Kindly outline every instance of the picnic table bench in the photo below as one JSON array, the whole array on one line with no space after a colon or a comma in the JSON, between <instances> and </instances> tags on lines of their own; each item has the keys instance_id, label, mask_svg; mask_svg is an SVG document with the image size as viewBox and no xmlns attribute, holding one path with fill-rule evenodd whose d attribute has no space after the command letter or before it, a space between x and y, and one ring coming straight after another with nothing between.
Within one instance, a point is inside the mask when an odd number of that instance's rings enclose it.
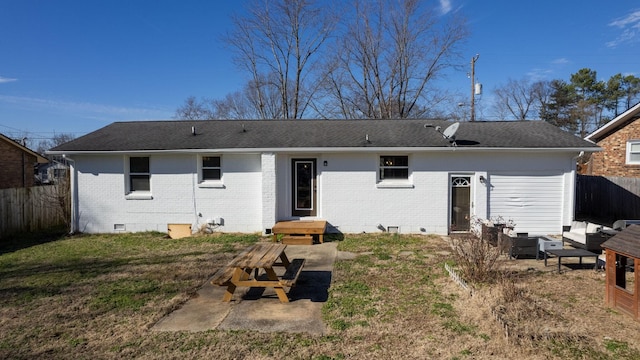
<instances>
[{"instance_id":1,"label":"picnic table bench","mask_svg":"<svg viewBox=\"0 0 640 360\"><path fill-rule=\"evenodd\" d=\"M295 259L290 261L284 252L287 245L276 243L259 243L249 247L240 253L224 267L218 270L211 280L211 284L228 287L223 297L223 302L230 302L237 287L256 287L273 288L281 302L288 303L289 299L284 289L294 287L305 263L305 259ZM278 276L273 267L285 267L284 275ZM262 269L266 274L266 278L259 276Z\"/></svg>"}]
</instances>

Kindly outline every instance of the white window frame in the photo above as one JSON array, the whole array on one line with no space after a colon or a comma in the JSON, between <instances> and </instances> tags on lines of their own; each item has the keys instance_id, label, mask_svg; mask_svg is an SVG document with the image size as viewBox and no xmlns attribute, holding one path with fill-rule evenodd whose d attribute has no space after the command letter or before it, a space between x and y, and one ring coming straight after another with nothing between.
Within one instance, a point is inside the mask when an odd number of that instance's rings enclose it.
<instances>
[{"instance_id":1,"label":"white window frame","mask_svg":"<svg viewBox=\"0 0 640 360\"><path fill-rule=\"evenodd\" d=\"M198 179L198 183L199 187L208 188L224 188L223 176L223 156L219 154L201 154L197 156ZM218 169L220 172L220 179L212 179L204 180L204 169ZM218 157L220 162L219 167L205 167L203 163L205 157Z\"/></svg>"},{"instance_id":2,"label":"white window frame","mask_svg":"<svg viewBox=\"0 0 640 360\"><path fill-rule=\"evenodd\" d=\"M377 156L376 170L377 186L379 188L413 188L412 180L411 163L411 157L406 154L381 154ZM399 179L386 179L382 178L382 173L384 168L391 169L407 169L407 177ZM380 164L383 157L405 157L407 160L407 166L403 165L399 166L393 165L385 166Z\"/></svg>"},{"instance_id":3,"label":"white window frame","mask_svg":"<svg viewBox=\"0 0 640 360\"><path fill-rule=\"evenodd\" d=\"M125 156L125 198L129 200L149 200L153 199L152 194L152 175L151 170L152 164L151 157L146 155L138 155L134 156ZM131 189L131 175L145 175L149 177L149 190L135 190L135 191ZM131 163L131 158L148 158L149 164L149 172L132 172L130 167Z\"/></svg>"},{"instance_id":4,"label":"white window frame","mask_svg":"<svg viewBox=\"0 0 640 360\"><path fill-rule=\"evenodd\" d=\"M628 165L640 165L640 160L636 160L636 161L631 160L631 155L634 154L640 155L640 151L632 151L632 145L635 145L640 147L640 140L628 140L626 144L626 162L624 162Z\"/></svg>"}]
</instances>

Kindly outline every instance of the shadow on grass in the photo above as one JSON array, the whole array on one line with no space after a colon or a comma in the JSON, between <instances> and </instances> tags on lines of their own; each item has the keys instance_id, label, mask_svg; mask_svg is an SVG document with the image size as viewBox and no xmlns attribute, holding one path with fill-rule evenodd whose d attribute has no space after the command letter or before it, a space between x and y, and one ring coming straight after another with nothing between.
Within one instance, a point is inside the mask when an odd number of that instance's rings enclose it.
<instances>
[{"instance_id":1,"label":"shadow on grass","mask_svg":"<svg viewBox=\"0 0 640 360\"><path fill-rule=\"evenodd\" d=\"M566 267L572 270L590 270L594 271L594 269L597 269L596 264L592 262L588 263L589 262L583 262L582 264L576 263L561 263L562 267ZM557 263L555 263L556 268L557 267Z\"/></svg>"},{"instance_id":2,"label":"shadow on grass","mask_svg":"<svg viewBox=\"0 0 640 360\"><path fill-rule=\"evenodd\" d=\"M177 292L181 290L180 283L191 280L191 273L181 274L172 273L173 269L187 258L207 254L201 251L190 251L177 254L127 257L120 258L98 257L77 257L59 258L53 257L48 261L40 259L21 261L5 266L0 266L0 303L7 305L23 305L38 299L64 294L77 293L78 295L84 291L91 291L99 293L101 289L106 287L111 296L117 296L120 292L124 296L135 297L146 292L168 291ZM204 258L188 260L198 262L201 267L211 266L211 260ZM160 275L159 266L167 271L166 276ZM213 266L210 274L204 274L203 279L212 275L216 266ZM124 282L130 288L121 288ZM123 278L120 274L131 274ZM141 284L150 289L140 288ZM145 267L152 266L151 270ZM196 289L185 289L191 291ZM83 287L87 288L79 291Z\"/></svg>"},{"instance_id":3,"label":"shadow on grass","mask_svg":"<svg viewBox=\"0 0 640 360\"><path fill-rule=\"evenodd\" d=\"M18 233L10 235L4 238L0 239L0 255L47 243L62 239L68 236L66 227L59 227L57 228L53 228L45 231L24 233Z\"/></svg>"},{"instance_id":4,"label":"shadow on grass","mask_svg":"<svg viewBox=\"0 0 640 360\"><path fill-rule=\"evenodd\" d=\"M326 242L343 241L345 237L346 236L342 233L326 233L323 237L323 241Z\"/></svg>"}]
</instances>

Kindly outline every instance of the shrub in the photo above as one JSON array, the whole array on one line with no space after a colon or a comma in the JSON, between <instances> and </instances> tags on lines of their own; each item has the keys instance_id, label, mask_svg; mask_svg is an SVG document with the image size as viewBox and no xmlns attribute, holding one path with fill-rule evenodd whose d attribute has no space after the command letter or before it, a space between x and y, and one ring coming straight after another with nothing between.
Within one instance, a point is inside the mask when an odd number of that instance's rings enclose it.
<instances>
[{"instance_id":1,"label":"shrub","mask_svg":"<svg viewBox=\"0 0 640 360\"><path fill-rule=\"evenodd\" d=\"M498 265L497 261L501 253L499 247L491 245L488 241L484 241L473 233L455 235L452 240L453 253L458 266L463 277L468 281L474 283L486 283L494 280Z\"/></svg>"}]
</instances>

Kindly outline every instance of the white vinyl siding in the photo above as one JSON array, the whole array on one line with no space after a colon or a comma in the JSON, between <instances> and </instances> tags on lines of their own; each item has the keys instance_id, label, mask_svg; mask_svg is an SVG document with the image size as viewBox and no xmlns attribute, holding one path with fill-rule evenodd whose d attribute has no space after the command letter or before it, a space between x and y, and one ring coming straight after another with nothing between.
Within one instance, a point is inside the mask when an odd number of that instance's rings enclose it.
<instances>
[{"instance_id":1,"label":"white vinyl siding","mask_svg":"<svg viewBox=\"0 0 640 360\"><path fill-rule=\"evenodd\" d=\"M563 212L564 186L563 175L556 173L542 173L538 175L502 174L491 174L489 179L490 183L489 204L489 218L501 216L505 221L512 220L516 223L515 232L527 232L531 235L541 235L558 233L562 227Z\"/></svg>"}]
</instances>

